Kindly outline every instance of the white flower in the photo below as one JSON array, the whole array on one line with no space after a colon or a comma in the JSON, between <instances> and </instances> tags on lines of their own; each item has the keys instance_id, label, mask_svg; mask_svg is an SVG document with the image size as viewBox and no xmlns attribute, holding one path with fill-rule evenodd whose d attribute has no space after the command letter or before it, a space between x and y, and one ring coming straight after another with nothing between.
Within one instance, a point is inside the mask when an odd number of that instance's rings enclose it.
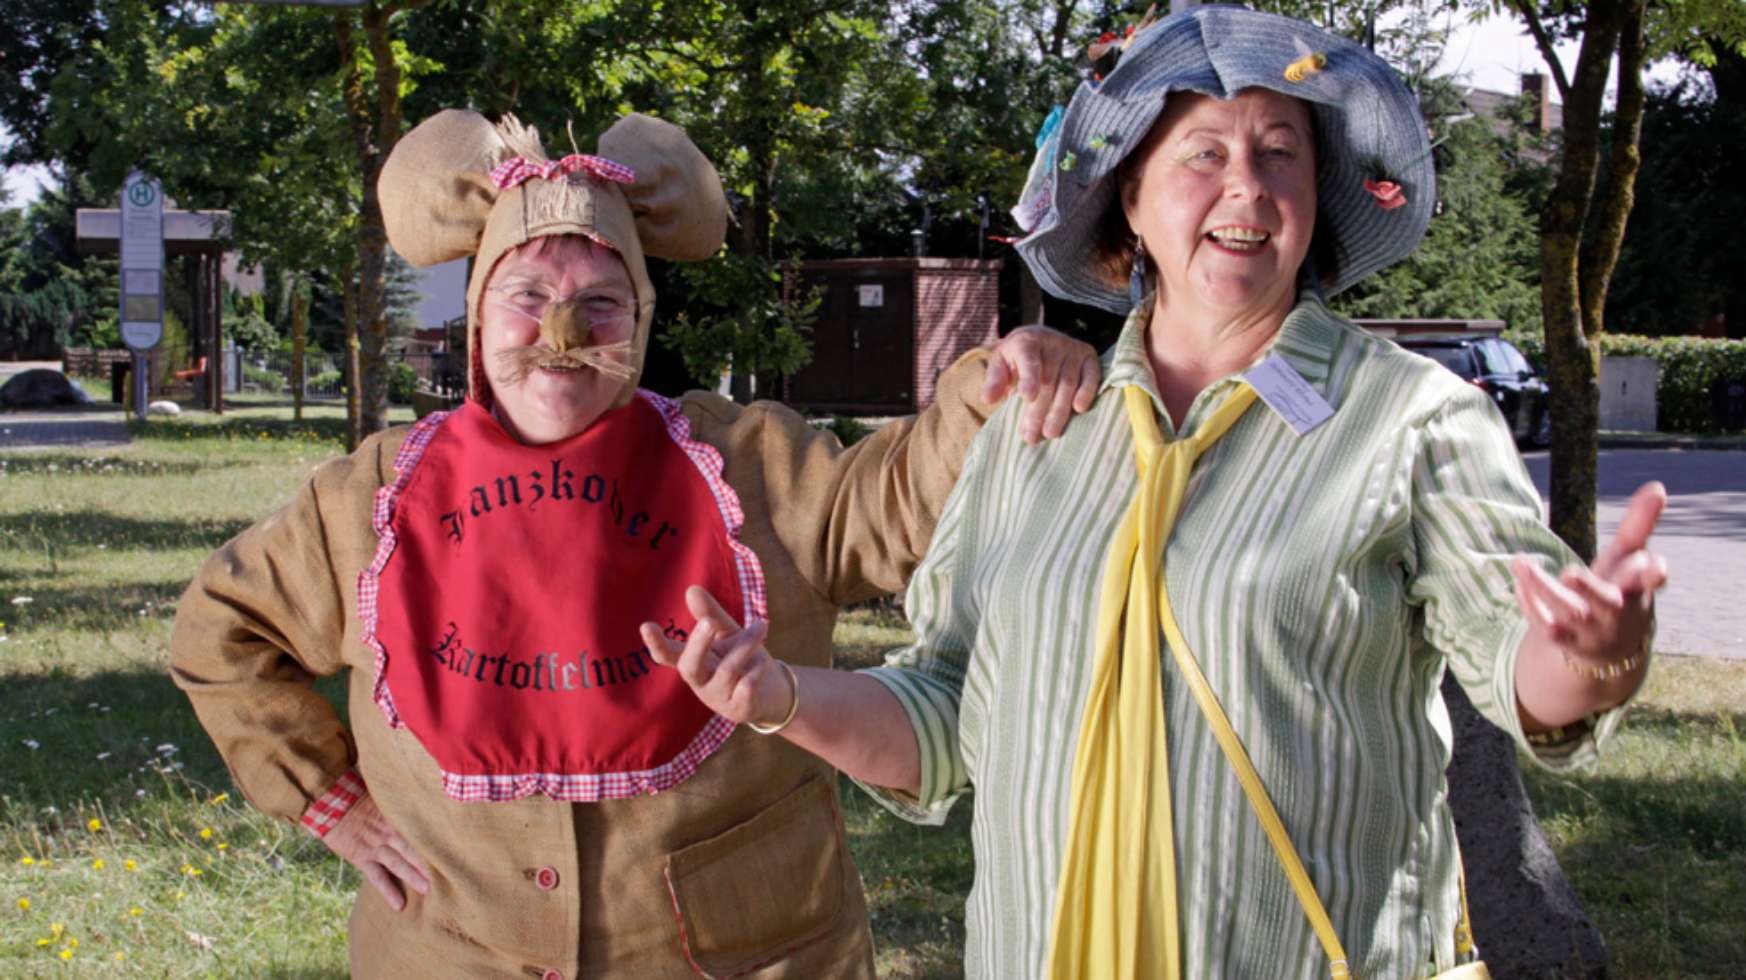
<instances>
[{"instance_id":1,"label":"white flower","mask_svg":"<svg viewBox=\"0 0 1746 980\"><path fill-rule=\"evenodd\" d=\"M112 756L112 752L108 751L98 753L95 757L97 761L102 761Z\"/></svg>"},{"instance_id":2,"label":"white flower","mask_svg":"<svg viewBox=\"0 0 1746 980\"><path fill-rule=\"evenodd\" d=\"M13 606L22 606L30 604L35 600L30 596L21 595L13 597L10 601Z\"/></svg>"},{"instance_id":3,"label":"white flower","mask_svg":"<svg viewBox=\"0 0 1746 980\"><path fill-rule=\"evenodd\" d=\"M31 750L36 750L40 747L40 743L36 740L27 738L22 741L24 745Z\"/></svg>"},{"instance_id":4,"label":"white flower","mask_svg":"<svg viewBox=\"0 0 1746 980\"><path fill-rule=\"evenodd\" d=\"M157 746L155 751L160 754L167 755L173 755L178 751L178 747L170 743L162 743Z\"/></svg>"}]
</instances>

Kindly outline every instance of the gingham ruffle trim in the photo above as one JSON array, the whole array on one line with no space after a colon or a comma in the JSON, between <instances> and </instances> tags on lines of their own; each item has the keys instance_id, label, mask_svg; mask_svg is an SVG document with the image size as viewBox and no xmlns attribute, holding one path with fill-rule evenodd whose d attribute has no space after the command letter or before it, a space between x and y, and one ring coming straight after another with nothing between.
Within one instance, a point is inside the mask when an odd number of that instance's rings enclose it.
<instances>
[{"instance_id":1,"label":"gingham ruffle trim","mask_svg":"<svg viewBox=\"0 0 1746 980\"><path fill-rule=\"evenodd\" d=\"M314 837L323 838L368 791L360 775L353 769L342 774L325 794L311 802L301 818L301 823Z\"/></svg>"},{"instance_id":2,"label":"gingham ruffle trim","mask_svg":"<svg viewBox=\"0 0 1746 980\"><path fill-rule=\"evenodd\" d=\"M635 182L635 171L626 165L604 158L588 154L572 154L555 161L536 163L520 156L511 157L490 172L490 177L497 188L506 190L534 178L550 180L556 177L583 171L598 180L627 184Z\"/></svg>"},{"instance_id":3,"label":"gingham ruffle trim","mask_svg":"<svg viewBox=\"0 0 1746 980\"><path fill-rule=\"evenodd\" d=\"M716 714L684 749L661 766L634 772L595 774L536 773L505 775L464 775L442 772L445 795L462 802L503 802L541 793L562 802L594 802L662 792L683 783L732 734L735 724ZM637 394L661 415L667 432L704 478L721 515L732 553L748 618L768 620L767 588L759 559L739 538L745 515L737 495L723 477L724 461L718 449L694 439L678 402L639 388ZM359 575L359 609L364 641L376 654L374 700L393 728L403 728L385 681L386 653L376 635L379 575L396 546L392 522L393 505L410 480L417 463L448 412L429 415L415 427L395 458L397 476L393 486L378 489L372 522L380 538L373 563Z\"/></svg>"},{"instance_id":4,"label":"gingham ruffle trim","mask_svg":"<svg viewBox=\"0 0 1746 980\"><path fill-rule=\"evenodd\" d=\"M400 729L404 724L394 707L385 679L386 652L376 634L379 621L379 577L396 547L397 539L392 522L395 503L411 480L417 463L443 423L452 415L453 411L431 413L416 424L397 453L394 462L396 478L392 485L376 490L372 516L372 527L378 536L378 546L370 564L358 574L358 606L364 644L376 653L374 664L376 679L373 689L373 700L384 713L391 728Z\"/></svg>"},{"instance_id":5,"label":"gingham ruffle trim","mask_svg":"<svg viewBox=\"0 0 1746 980\"><path fill-rule=\"evenodd\" d=\"M724 460L716 448L691 438L690 422L683 415L681 403L640 388L636 393L661 414L670 436L688 456L708 485L719 509L734 557L748 619L768 620L767 589L759 558L740 538L745 519L743 509L736 493L723 477Z\"/></svg>"}]
</instances>

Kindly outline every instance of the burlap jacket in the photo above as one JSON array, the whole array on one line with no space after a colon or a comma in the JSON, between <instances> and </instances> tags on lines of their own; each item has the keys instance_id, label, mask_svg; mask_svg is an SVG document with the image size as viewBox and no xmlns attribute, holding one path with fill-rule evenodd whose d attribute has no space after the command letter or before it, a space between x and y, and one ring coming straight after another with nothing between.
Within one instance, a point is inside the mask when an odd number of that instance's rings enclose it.
<instances>
[{"instance_id":1,"label":"burlap jacket","mask_svg":"<svg viewBox=\"0 0 1746 980\"><path fill-rule=\"evenodd\" d=\"M392 730L373 700L374 655L360 640L356 582L378 544L369 519L376 490L393 481L393 459L407 429L374 436L350 456L322 465L289 505L215 551L182 598L172 642L172 671L246 796L264 811L293 822L351 766L358 768L380 808L430 866L433 887L396 914L370 886L361 888L350 922L351 969L358 977L871 977L873 958L862 884L847 852L833 770L785 741L740 729L687 781L667 793L617 801L565 805L541 796L505 803L460 803L443 795L436 766L409 729ZM828 666L833 623L840 606L901 588L920 558L972 437L992 409L978 399L986 355L976 351L940 377L937 404L913 419L892 423L848 450L777 404L741 407L711 394L691 393L681 401L695 438L722 451L725 476L746 512L742 538L760 558L768 586L772 654L797 664ZM312 686L313 679L349 668L349 728Z\"/></svg>"}]
</instances>

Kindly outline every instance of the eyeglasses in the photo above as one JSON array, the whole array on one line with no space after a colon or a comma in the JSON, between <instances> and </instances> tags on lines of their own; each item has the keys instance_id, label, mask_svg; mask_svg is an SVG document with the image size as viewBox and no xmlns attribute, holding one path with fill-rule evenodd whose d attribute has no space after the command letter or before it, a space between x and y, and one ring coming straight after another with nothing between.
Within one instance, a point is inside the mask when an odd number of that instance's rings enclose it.
<instances>
[{"instance_id":1,"label":"eyeglasses","mask_svg":"<svg viewBox=\"0 0 1746 980\"><path fill-rule=\"evenodd\" d=\"M629 339L635 328L636 307L611 292L584 292L567 297L560 297L548 286L535 280L513 280L487 289L488 299L499 309L525 317L538 323L552 304L562 302L580 303L585 313L595 344L613 343Z\"/></svg>"}]
</instances>

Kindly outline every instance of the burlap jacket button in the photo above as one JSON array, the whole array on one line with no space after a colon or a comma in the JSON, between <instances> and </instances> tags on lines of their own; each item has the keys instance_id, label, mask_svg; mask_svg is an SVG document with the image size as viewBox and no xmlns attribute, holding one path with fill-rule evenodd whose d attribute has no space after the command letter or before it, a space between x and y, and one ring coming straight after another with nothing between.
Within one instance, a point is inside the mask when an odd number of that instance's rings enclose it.
<instances>
[{"instance_id":1,"label":"burlap jacket button","mask_svg":"<svg viewBox=\"0 0 1746 980\"><path fill-rule=\"evenodd\" d=\"M537 870L535 874L535 883L540 889L549 891L555 889L559 882L558 872L548 865ZM555 971L547 970L546 980L550 980L557 975Z\"/></svg>"}]
</instances>

